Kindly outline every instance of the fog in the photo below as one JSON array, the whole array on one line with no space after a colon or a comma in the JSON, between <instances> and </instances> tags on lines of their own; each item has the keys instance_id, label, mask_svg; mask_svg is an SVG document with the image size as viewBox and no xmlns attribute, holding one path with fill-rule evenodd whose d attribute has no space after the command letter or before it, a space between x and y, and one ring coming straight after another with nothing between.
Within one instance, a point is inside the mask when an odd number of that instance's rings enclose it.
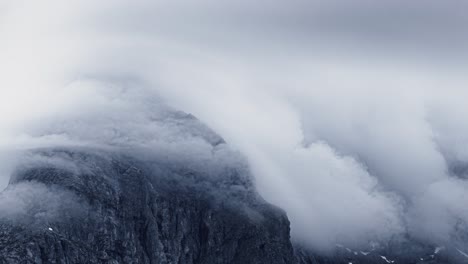
<instances>
[{"instance_id":1,"label":"fog","mask_svg":"<svg viewBox=\"0 0 468 264\"><path fill-rule=\"evenodd\" d=\"M54 221L59 222L71 217L78 219L85 214L88 205L73 194L62 189L53 187L49 187L37 182L29 182L27 183L20 183L12 186L4 190L0 195L0 219L3 221L8 221L15 224L36 226L39 225L46 225Z\"/></svg>"},{"instance_id":2,"label":"fog","mask_svg":"<svg viewBox=\"0 0 468 264\"><path fill-rule=\"evenodd\" d=\"M174 154L213 159L211 145L165 123L165 106L191 113L221 135L234 150L246 155L259 191L267 201L284 208L290 218L293 238L321 250L331 249L338 243L354 247L367 245L371 241L383 241L405 233L434 245L450 243L466 247L461 235L467 232L468 212L464 207L468 201L468 145L467 68L468 21L464 15L468 5L460 1L317 1L161 1L48 1L0 0L0 171L5 185L21 150L39 147L68 145L115 146L153 146ZM223 160L230 159L225 150L220 150Z\"/></svg>"}]
</instances>

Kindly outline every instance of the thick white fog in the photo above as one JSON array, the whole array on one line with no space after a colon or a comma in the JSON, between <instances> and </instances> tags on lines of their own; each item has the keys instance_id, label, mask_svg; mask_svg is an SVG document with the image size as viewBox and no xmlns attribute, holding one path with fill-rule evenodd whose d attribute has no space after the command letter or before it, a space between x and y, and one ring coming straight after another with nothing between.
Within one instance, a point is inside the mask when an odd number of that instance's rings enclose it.
<instances>
[{"instance_id":1,"label":"thick white fog","mask_svg":"<svg viewBox=\"0 0 468 264\"><path fill-rule=\"evenodd\" d=\"M199 156L210 151L204 142L189 139L182 144L170 145L172 130L164 126L155 128L149 123L161 103L192 114L219 133L232 147L247 157L260 192L268 201L285 209L291 221L293 238L317 249L329 249L337 243L355 246L388 239L406 232L419 239L437 244L452 243L463 246L459 235L468 232L468 108L467 20L465 15L468 5L460 1L323 1L190 1L134 1L52 1L0 0L0 170L4 187L15 164L18 151L29 148L70 144L141 145L155 141L169 151L180 148L176 153Z\"/></svg>"}]
</instances>

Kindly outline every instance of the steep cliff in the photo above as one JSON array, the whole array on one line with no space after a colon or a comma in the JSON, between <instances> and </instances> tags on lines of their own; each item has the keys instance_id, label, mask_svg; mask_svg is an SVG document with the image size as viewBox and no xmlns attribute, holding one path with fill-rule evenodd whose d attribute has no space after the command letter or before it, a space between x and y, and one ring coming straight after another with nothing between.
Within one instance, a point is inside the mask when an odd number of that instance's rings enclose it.
<instances>
[{"instance_id":1,"label":"steep cliff","mask_svg":"<svg viewBox=\"0 0 468 264\"><path fill-rule=\"evenodd\" d=\"M262 200L251 187L250 180L234 169L224 171L223 178L209 178L196 172L160 163L147 164L119 154L111 154L99 151L62 149L35 150L33 155L42 161L18 171L2 197L4 199L20 192L35 190L28 202L33 204L21 213L17 212L3 219L0 229L0 263L294 263L292 247L289 238L289 222L284 212Z\"/></svg>"},{"instance_id":2,"label":"steep cliff","mask_svg":"<svg viewBox=\"0 0 468 264\"><path fill-rule=\"evenodd\" d=\"M292 246L289 221L285 212L263 200L257 193L247 165L241 156L230 150L223 139L191 115L175 111L163 111L157 115L153 115L138 121L123 124L99 119L102 128L65 134L69 141L78 145L63 147L47 147L25 151L8 187L0 193L0 263L70 263L150 263L209 264L213 263L256 264L312 264L429 263L433 264L452 263L467 263L468 254L455 247L436 247L409 239L397 240L366 249L352 249L338 244L335 251L320 254L300 245ZM57 124L48 131L38 131L36 136L64 134L62 126ZM120 124L120 131L114 128Z\"/></svg>"},{"instance_id":3,"label":"steep cliff","mask_svg":"<svg viewBox=\"0 0 468 264\"><path fill-rule=\"evenodd\" d=\"M401 242L385 245L366 251L351 249L337 244L336 251L324 256L298 245L293 248L290 238L289 221L282 210L264 201L255 191L249 174L241 168L225 167L210 175L182 166L173 161L163 160L144 161L116 152L82 148L55 148L30 151L28 164L18 168L8 187L0 196L0 263L225 263L287 263L308 264L433 263L465 263L463 258L448 258L444 248L435 249L416 242Z\"/></svg>"}]
</instances>

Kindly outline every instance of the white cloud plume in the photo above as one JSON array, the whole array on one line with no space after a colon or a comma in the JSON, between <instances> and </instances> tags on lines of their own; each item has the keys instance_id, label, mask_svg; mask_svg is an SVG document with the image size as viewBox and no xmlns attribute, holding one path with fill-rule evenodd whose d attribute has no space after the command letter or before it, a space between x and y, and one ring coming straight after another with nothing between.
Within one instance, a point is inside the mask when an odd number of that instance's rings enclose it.
<instances>
[{"instance_id":1,"label":"white cloud plume","mask_svg":"<svg viewBox=\"0 0 468 264\"><path fill-rule=\"evenodd\" d=\"M441 243L452 241L460 222L467 224L468 218L463 206L467 201L468 187L464 178L451 172L452 163L467 164L468 156L465 146L468 142L467 108L464 103L468 79L464 76L466 48L455 43L466 43L466 19L458 13L456 2L384 1L381 7L368 1L354 1L351 7L335 1L296 1L281 3L241 1L98 1L51 1L7 1L0 8L1 36L0 53L4 59L0 64L0 142L4 153L10 153L12 149L69 144L144 145L151 141L163 146L171 138L172 128L150 124L161 100L179 109L192 113L220 133L229 143L247 156L257 181L258 188L266 199L284 208L291 218L293 237L320 249L328 248L338 241L351 244L360 244L372 239L384 239L406 231L417 237ZM206 142L188 140L186 145L176 145L178 152L193 156L212 151ZM393 26L394 17L399 17L404 25Z\"/></svg>"}]
</instances>

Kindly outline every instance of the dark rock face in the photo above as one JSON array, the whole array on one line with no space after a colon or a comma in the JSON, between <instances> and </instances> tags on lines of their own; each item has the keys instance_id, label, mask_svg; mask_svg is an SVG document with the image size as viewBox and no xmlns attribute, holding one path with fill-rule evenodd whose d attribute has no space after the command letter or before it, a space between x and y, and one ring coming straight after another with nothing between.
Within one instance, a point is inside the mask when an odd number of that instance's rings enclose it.
<instances>
[{"instance_id":1,"label":"dark rock face","mask_svg":"<svg viewBox=\"0 0 468 264\"><path fill-rule=\"evenodd\" d=\"M19 201L6 208L0 202L0 259L0 263L209 263L279 263L318 264L430 263L434 264L451 263L465 263L465 257L453 258L446 248L435 254L434 248L411 241L406 241L380 246L367 252L350 249L340 245L331 255L321 255L298 245L292 246L289 233L289 221L283 211L265 202L255 191L249 175L240 168L227 167L217 171L222 177L204 175L200 172L166 161L149 164L121 154L85 149L48 149L34 151L32 156L41 161L19 169L12 179L10 185L0 196L0 200Z\"/></svg>"},{"instance_id":2,"label":"dark rock face","mask_svg":"<svg viewBox=\"0 0 468 264\"><path fill-rule=\"evenodd\" d=\"M275 263L320 264L429 263L433 264L466 263L466 257L455 249L431 247L411 240L396 241L364 251L337 245L336 250L328 255L321 255L299 245L293 247L290 240L289 221L283 211L265 202L255 191L249 174L240 167L220 166L216 171L208 174L166 160L150 163L120 154L87 149L47 149L33 151L34 159L40 161L28 166L19 168L6 190L1 193L0 206L0 263L195 263Z\"/></svg>"},{"instance_id":3,"label":"dark rock face","mask_svg":"<svg viewBox=\"0 0 468 264\"><path fill-rule=\"evenodd\" d=\"M251 188L249 180L235 171L228 172L230 184L217 184L211 179L206 179L195 172L176 171L160 164L149 166L127 157L68 150L47 150L34 153L39 156L64 160L78 166L78 170L52 165L35 166L21 169L12 180L6 192L20 184L35 184L68 194L59 196L57 204L66 203L65 199L75 201L68 202L69 208L44 208L44 214L28 215L21 220L13 218L3 219L0 228L0 263L294 263L295 259L289 237L289 222L284 212L262 200ZM46 217L50 212L54 210L54 217ZM42 193L35 197L40 200Z\"/></svg>"}]
</instances>

